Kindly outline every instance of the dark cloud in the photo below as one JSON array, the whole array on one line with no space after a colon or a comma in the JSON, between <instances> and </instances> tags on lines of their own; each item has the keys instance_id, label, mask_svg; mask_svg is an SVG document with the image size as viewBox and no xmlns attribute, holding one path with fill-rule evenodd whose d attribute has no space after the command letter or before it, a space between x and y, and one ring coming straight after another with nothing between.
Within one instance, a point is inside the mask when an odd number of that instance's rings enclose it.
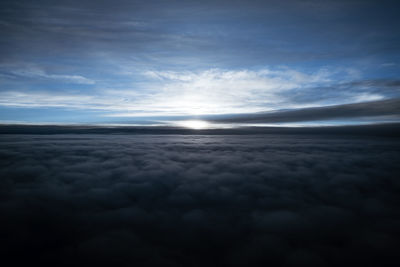
<instances>
[{"instance_id":1,"label":"dark cloud","mask_svg":"<svg viewBox=\"0 0 400 267\"><path fill-rule=\"evenodd\" d=\"M332 137L309 135L241 135L44 135L1 135L0 140L0 227L2 261L11 260L16 265L24 263L54 266L252 266L291 266L295 265L336 266L351 265L380 266L400 263L396 253L400 241L398 207L400 203L398 175L400 171L400 144L397 138L347 137Z\"/></svg>"},{"instance_id":2,"label":"dark cloud","mask_svg":"<svg viewBox=\"0 0 400 267\"><path fill-rule=\"evenodd\" d=\"M281 95L288 99L297 103L316 103L328 100L332 102L339 101L345 97L350 99L356 96L371 95L384 96L387 98L398 98L400 95L400 81L396 79L373 79L369 80L358 80L350 82L334 83L328 86L303 88L289 92L291 93L285 92L281 93Z\"/></svg>"},{"instance_id":3,"label":"dark cloud","mask_svg":"<svg viewBox=\"0 0 400 267\"><path fill-rule=\"evenodd\" d=\"M328 126L306 127L246 127L222 128L197 130L181 127L159 126L107 126L85 125L26 125L20 124L0 125L0 134L37 134L42 135L65 134L112 134L151 135L196 135L200 134L205 135L243 135L266 134L274 134L283 135L289 134L312 135L333 135L364 136L395 137L400 136L400 123L384 123L382 124L352 125L350 126ZM217 117L223 121L226 115L221 116L205 116L200 118L206 120L211 120ZM193 119L192 117L180 118L176 120L189 119ZM123 121L128 125L135 122L130 121ZM248 115L244 115L242 119L246 119Z\"/></svg>"},{"instance_id":4,"label":"dark cloud","mask_svg":"<svg viewBox=\"0 0 400 267\"><path fill-rule=\"evenodd\" d=\"M214 120L220 122L243 123L269 123L290 122L313 121L320 120L357 118L383 116L393 116L397 118L400 116L400 99L392 99L350 104L327 106L284 111L279 111L267 113L259 113L238 115Z\"/></svg>"},{"instance_id":5,"label":"dark cloud","mask_svg":"<svg viewBox=\"0 0 400 267\"><path fill-rule=\"evenodd\" d=\"M45 58L67 56L76 60L108 55L114 59L127 58L133 51L135 60L150 61L156 60L158 64L182 61L187 69L187 60L197 58L196 62L200 67L201 58L207 59L209 65L241 66L245 62L250 65L259 64L283 64L303 61L366 56L374 54L382 55L392 51L397 54L398 39L393 30L399 23L395 9L398 4L390 1L383 1L378 4L374 1L271 1L127 1L123 0L113 1L28 1L20 0L0 2L1 11L0 30L4 37L0 44L3 59L24 61L28 59L35 61Z\"/></svg>"}]
</instances>

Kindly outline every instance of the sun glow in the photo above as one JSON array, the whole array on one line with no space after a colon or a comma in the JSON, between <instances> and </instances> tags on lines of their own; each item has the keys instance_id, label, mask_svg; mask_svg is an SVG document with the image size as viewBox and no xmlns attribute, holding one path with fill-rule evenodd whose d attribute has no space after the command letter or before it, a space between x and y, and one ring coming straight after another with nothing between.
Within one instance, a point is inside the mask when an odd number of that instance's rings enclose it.
<instances>
[{"instance_id":1,"label":"sun glow","mask_svg":"<svg viewBox=\"0 0 400 267\"><path fill-rule=\"evenodd\" d=\"M180 126L187 128L196 129L200 130L201 129L205 129L209 128L209 123L205 121L197 120L188 120L186 121L181 121L177 124Z\"/></svg>"}]
</instances>

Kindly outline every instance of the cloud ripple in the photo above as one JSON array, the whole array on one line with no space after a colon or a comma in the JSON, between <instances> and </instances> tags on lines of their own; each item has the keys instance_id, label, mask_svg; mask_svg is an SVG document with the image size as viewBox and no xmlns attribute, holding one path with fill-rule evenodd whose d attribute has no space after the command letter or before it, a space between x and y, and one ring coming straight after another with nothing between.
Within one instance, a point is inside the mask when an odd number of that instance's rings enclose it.
<instances>
[{"instance_id":1,"label":"cloud ripple","mask_svg":"<svg viewBox=\"0 0 400 267\"><path fill-rule=\"evenodd\" d=\"M0 140L0 171L1 252L3 259L12 259L17 264L25 261L60 266L92 265L103 266L206 266L289 266L296 265L341 266L345 264L381 265L399 262L395 252L399 244L399 201L400 145L397 139L334 137L258 135L246 136L159 136L99 135L9 136L3 135Z\"/></svg>"}]
</instances>

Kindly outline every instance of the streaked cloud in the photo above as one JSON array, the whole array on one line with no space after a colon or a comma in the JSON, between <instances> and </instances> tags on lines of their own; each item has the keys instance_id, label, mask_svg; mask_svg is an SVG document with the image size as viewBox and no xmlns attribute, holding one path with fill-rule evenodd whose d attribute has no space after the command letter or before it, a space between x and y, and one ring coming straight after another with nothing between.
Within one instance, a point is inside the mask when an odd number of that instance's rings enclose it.
<instances>
[{"instance_id":1,"label":"streaked cloud","mask_svg":"<svg viewBox=\"0 0 400 267\"><path fill-rule=\"evenodd\" d=\"M157 1L127 1L61 0L53 3L45 0L31 1L24 0L12 1L5 0L0 2L0 29L3 38L0 44L0 115L2 120L20 120L23 116L13 117L15 113L9 111L9 107L29 108L38 110L42 107L79 110L83 113L98 110L106 119L147 116L164 116L248 113L384 100L399 97L399 37L393 29L399 28L400 22L395 5L370 1L253 1ZM36 118L47 117L47 113L38 114Z\"/></svg>"},{"instance_id":2,"label":"streaked cloud","mask_svg":"<svg viewBox=\"0 0 400 267\"><path fill-rule=\"evenodd\" d=\"M55 74L47 72L39 67L33 66L22 68L13 69L6 65L7 66L0 66L3 70L5 69L4 73L9 75L15 76L18 78L41 79L58 81L59 82L79 84L95 84L94 80L84 77L80 75L60 74Z\"/></svg>"},{"instance_id":3,"label":"streaked cloud","mask_svg":"<svg viewBox=\"0 0 400 267\"><path fill-rule=\"evenodd\" d=\"M81 109L97 109L107 111L123 111L120 116L137 116L142 114L165 115L195 115L257 112L287 108L304 107L305 103L297 102L286 95L304 90L308 94L315 94L314 88L318 88L322 86L333 86L334 76L341 73L345 79L351 79L353 74L347 70L343 71L322 69L313 73L307 73L285 67L279 68L263 68L256 70L243 69L237 70L212 69L200 71L146 71L142 73L143 81L138 88L109 89L93 88L89 93L81 92L77 94L48 90L34 91L30 90L18 91L17 90L0 92L1 99L0 105L7 106L34 107L63 107ZM75 82L92 83L82 76L58 75L52 75L40 70L34 70L14 72L25 77L43 78ZM354 94L354 100L358 97L374 97L378 94L370 95L366 91L361 94ZM316 100L312 105L319 105ZM108 116L119 116L114 113Z\"/></svg>"},{"instance_id":4,"label":"streaked cloud","mask_svg":"<svg viewBox=\"0 0 400 267\"><path fill-rule=\"evenodd\" d=\"M236 123L278 123L310 121L318 121L338 119L347 119L351 118L356 119L361 119L371 117L388 116L388 117L392 116L392 120L400 120L400 99L388 99L390 100L385 100L348 104L329 106L299 109L294 110L263 113L242 114L223 118L214 119L215 122Z\"/></svg>"}]
</instances>

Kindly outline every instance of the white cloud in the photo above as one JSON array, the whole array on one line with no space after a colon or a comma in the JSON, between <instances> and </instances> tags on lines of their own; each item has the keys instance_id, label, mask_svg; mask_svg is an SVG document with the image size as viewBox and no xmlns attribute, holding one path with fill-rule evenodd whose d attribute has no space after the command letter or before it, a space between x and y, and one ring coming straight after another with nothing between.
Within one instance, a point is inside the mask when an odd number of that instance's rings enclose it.
<instances>
[{"instance_id":1,"label":"white cloud","mask_svg":"<svg viewBox=\"0 0 400 267\"><path fill-rule=\"evenodd\" d=\"M39 78L44 79L59 80L63 82L69 83L82 84L95 84L95 81L92 80L87 78L80 75L75 75L55 74L51 74L39 68L35 67L28 67L30 68L26 68L13 70L10 73L14 75L19 76L31 78Z\"/></svg>"},{"instance_id":2,"label":"white cloud","mask_svg":"<svg viewBox=\"0 0 400 267\"><path fill-rule=\"evenodd\" d=\"M0 93L0 105L7 106L41 107L41 106L89 109L99 109L111 112L109 116L187 115L206 114L245 113L287 108L299 107L299 105L290 101L285 95L293 90L300 90L304 88L311 88L333 82L332 76L338 72L324 69L310 74L287 68L271 69L265 68L257 70L234 70L212 69L194 72L186 71L179 72L175 71L147 71L143 72L146 81L140 83L139 88L115 89L98 89L87 94L76 95L46 91L42 92L26 91L4 91ZM62 75L50 75L38 69L18 73L21 75L57 79L62 79L84 83L86 78L80 76Z\"/></svg>"},{"instance_id":3,"label":"white cloud","mask_svg":"<svg viewBox=\"0 0 400 267\"><path fill-rule=\"evenodd\" d=\"M330 73L325 70L312 74L308 74L287 68L282 68L277 70L265 69L258 70L229 70L213 69L197 72L148 71L144 74L156 81L153 87L157 87L156 93L152 95L153 104L166 110L174 110L181 109L182 112L190 114L213 114L251 112L270 110L284 107L289 104L286 99L281 96L281 93L295 89L299 89L305 87L311 87L321 83L330 82Z\"/></svg>"},{"instance_id":4,"label":"white cloud","mask_svg":"<svg viewBox=\"0 0 400 267\"><path fill-rule=\"evenodd\" d=\"M380 95L380 94L362 93L363 94L356 95L354 98L354 102L360 102L375 101L384 99L384 96Z\"/></svg>"}]
</instances>

